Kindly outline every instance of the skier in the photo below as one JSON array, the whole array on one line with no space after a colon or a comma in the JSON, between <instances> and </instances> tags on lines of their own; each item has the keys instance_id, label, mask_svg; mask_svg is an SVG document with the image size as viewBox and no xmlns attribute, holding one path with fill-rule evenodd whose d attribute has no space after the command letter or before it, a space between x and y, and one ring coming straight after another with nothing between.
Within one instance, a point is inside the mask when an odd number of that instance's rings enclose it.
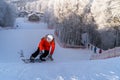
<instances>
[{"instance_id":1,"label":"skier","mask_svg":"<svg viewBox=\"0 0 120 80\"><path fill-rule=\"evenodd\" d=\"M99 49L99 54L103 53L102 52L102 49Z\"/></svg>"},{"instance_id":2,"label":"skier","mask_svg":"<svg viewBox=\"0 0 120 80\"><path fill-rule=\"evenodd\" d=\"M53 35L49 34L48 34L44 37L43 37L39 43L38 48L30 57L30 61L33 62L34 62L34 59L40 54L39 60L40 59L42 61L46 61L45 57L46 59L47 55L49 59L50 58L52 60L53 60L52 56L55 48L55 41Z\"/></svg>"},{"instance_id":3,"label":"skier","mask_svg":"<svg viewBox=\"0 0 120 80\"><path fill-rule=\"evenodd\" d=\"M93 45L91 45L91 50L93 50Z\"/></svg>"},{"instance_id":4,"label":"skier","mask_svg":"<svg viewBox=\"0 0 120 80\"><path fill-rule=\"evenodd\" d=\"M95 45L94 49L94 53L97 53L97 47Z\"/></svg>"},{"instance_id":5,"label":"skier","mask_svg":"<svg viewBox=\"0 0 120 80\"><path fill-rule=\"evenodd\" d=\"M88 50L90 48L90 44L88 42Z\"/></svg>"}]
</instances>

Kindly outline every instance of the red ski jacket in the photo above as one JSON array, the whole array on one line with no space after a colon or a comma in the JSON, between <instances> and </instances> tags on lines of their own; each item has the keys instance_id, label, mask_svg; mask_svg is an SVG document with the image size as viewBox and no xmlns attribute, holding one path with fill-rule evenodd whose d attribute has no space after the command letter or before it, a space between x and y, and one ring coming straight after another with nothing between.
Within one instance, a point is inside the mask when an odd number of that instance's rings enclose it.
<instances>
[{"instance_id":1,"label":"red ski jacket","mask_svg":"<svg viewBox=\"0 0 120 80\"><path fill-rule=\"evenodd\" d=\"M54 39L50 42L47 41L45 37L43 38L42 38L38 46L38 47L40 51L45 50L50 51L50 55L52 55L54 51L55 47L55 43Z\"/></svg>"}]
</instances>

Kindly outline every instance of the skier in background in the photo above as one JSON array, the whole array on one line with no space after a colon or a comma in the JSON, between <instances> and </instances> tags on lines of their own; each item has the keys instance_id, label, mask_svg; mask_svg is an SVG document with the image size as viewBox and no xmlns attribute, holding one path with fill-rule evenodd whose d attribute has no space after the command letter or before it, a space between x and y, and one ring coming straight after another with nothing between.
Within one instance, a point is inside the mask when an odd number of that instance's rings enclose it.
<instances>
[{"instance_id":1,"label":"skier in background","mask_svg":"<svg viewBox=\"0 0 120 80\"><path fill-rule=\"evenodd\" d=\"M91 45L91 50L93 50L93 45Z\"/></svg>"},{"instance_id":2,"label":"skier in background","mask_svg":"<svg viewBox=\"0 0 120 80\"><path fill-rule=\"evenodd\" d=\"M94 53L97 53L97 47L95 45L94 49Z\"/></svg>"},{"instance_id":3,"label":"skier in background","mask_svg":"<svg viewBox=\"0 0 120 80\"><path fill-rule=\"evenodd\" d=\"M102 49L99 49L99 54L103 53L102 52Z\"/></svg>"},{"instance_id":4,"label":"skier in background","mask_svg":"<svg viewBox=\"0 0 120 80\"><path fill-rule=\"evenodd\" d=\"M90 44L88 42L88 50L90 48Z\"/></svg>"},{"instance_id":5,"label":"skier in background","mask_svg":"<svg viewBox=\"0 0 120 80\"><path fill-rule=\"evenodd\" d=\"M50 58L52 60L53 60L52 56L55 49L55 41L53 35L49 34L47 35L41 39L41 41L39 43L38 48L30 57L30 61L33 62L34 62L34 59L39 55L40 55L39 59L42 61L46 61L46 59L47 55L49 59Z\"/></svg>"}]
</instances>

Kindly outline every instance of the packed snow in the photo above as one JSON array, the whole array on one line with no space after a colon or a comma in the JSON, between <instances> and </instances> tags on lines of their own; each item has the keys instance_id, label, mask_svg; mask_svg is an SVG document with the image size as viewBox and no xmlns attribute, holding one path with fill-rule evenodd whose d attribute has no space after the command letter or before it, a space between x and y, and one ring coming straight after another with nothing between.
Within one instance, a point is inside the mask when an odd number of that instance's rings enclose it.
<instances>
[{"instance_id":1,"label":"packed snow","mask_svg":"<svg viewBox=\"0 0 120 80\"><path fill-rule=\"evenodd\" d=\"M16 21L15 27L17 28L13 29L1 29L0 32L0 56L0 80L120 80L120 71L119 73L120 67L119 68L120 62L120 58L115 58L100 60L90 60L91 55L94 54L93 52L86 48L87 49L83 49L77 48L78 49L72 48L61 48L57 42L56 40L56 46L55 51L53 55L54 61L48 61L40 63L34 63L26 64L21 61L20 54L21 50L23 51L25 58L29 58L32 53L36 50L39 42L41 38L47 34L54 34L54 30L48 29L46 23L40 22L35 23L27 21L27 19L25 18L18 18Z\"/></svg>"}]
</instances>

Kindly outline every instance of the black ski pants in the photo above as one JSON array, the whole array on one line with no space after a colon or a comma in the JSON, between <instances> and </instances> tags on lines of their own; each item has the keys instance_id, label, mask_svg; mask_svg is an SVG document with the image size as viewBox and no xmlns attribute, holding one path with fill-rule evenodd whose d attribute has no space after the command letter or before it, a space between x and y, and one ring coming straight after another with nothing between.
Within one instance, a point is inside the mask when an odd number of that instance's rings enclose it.
<instances>
[{"instance_id":1,"label":"black ski pants","mask_svg":"<svg viewBox=\"0 0 120 80\"><path fill-rule=\"evenodd\" d=\"M45 50L44 53L40 53L39 49L39 48L30 56L36 58L39 54L41 54L40 55L39 59L42 60L43 60L43 57L44 59L47 55L48 57L49 51Z\"/></svg>"}]
</instances>

